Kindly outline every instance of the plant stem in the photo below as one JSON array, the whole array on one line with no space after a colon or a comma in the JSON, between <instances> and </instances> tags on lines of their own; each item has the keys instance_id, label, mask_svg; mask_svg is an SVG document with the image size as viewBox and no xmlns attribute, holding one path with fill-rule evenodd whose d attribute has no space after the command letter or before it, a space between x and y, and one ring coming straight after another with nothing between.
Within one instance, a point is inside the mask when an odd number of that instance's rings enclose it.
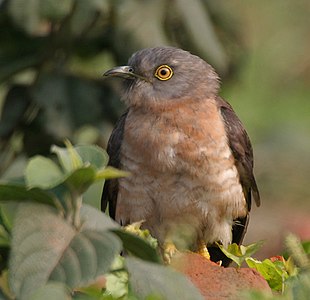
<instances>
[{"instance_id":1,"label":"plant stem","mask_svg":"<svg viewBox=\"0 0 310 300\"><path fill-rule=\"evenodd\" d=\"M72 190L74 191L71 191L71 195L73 211L73 226L78 229L80 225L81 222L80 217L80 212L82 204L82 195L76 191Z\"/></svg>"}]
</instances>

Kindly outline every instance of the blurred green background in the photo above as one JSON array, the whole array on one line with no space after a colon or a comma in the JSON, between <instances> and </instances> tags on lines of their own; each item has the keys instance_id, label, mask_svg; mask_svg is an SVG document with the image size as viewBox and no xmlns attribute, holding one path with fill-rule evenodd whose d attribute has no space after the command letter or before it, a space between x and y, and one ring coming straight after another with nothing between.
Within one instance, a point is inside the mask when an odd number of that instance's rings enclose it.
<instances>
[{"instance_id":1,"label":"blurred green background","mask_svg":"<svg viewBox=\"0 0 310 300\"><path fill-rule=\"evenodd\" d=\"M243 1L239 0L64 0L0 0L0 177L4 179L21 175L27 158L36 154L48 155L51 144L63 144L64 138L68 138L74 143L95 143L105 147L113 125L124 108L119 99L119 81L103 81L102 76L104 70L116 65L125 64L131 54L141 48L162 45L171 45L183 48L202 57L215 67L222 79L221 95L232 104L247 129L253 143L255 158L255 171L262 198L262 207L253 211L246 243L263 239L267 241L260 256L278 254L282 246L282 239L288 231L293 231L303 239L310 239L310 73L310 0ZM87 201L99 206L101 184L88 192Z\"/></svg>"}]
</instances>

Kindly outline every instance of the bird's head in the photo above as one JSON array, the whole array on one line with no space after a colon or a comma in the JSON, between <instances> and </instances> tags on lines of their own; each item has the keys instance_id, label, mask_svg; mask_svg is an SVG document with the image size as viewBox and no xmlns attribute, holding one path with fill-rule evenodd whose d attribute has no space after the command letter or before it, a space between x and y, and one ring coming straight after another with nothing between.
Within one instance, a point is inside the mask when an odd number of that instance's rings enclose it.
<instances>
[{"instance_id":1,"label":"bird's head","mask_svg":"<svg viewBox=\"0 0 310 300\"><path fill-rule=\"evenodd\" d=\"M126 89L123 99L128 106L149 106L151 103L160 105L172 101L185 100L183 99L200 100L207 99L217 94L219 87L219 81L218 76L212 67L199 57L181 49L170 47L155 47L141 50L133 54L129 60L127 66L116 67L104 73L104 76L115 76L125 79Z\"/></svg>"}]
</instances>

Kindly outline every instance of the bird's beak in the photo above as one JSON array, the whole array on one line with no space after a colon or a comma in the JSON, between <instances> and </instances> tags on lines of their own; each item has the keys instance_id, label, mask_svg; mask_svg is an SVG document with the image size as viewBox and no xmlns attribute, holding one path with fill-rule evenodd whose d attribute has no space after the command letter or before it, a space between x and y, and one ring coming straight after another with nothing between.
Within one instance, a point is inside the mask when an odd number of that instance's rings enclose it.
<instances>
[{"instance_id":1,"label":"bird's beak","mask_svg":"<svg viewBox=\"0 0 310 300\"><path fill-rule=\"evenodd\" d=\"M107 71L103 74L103 76L108 77L113 77L111 76L127 79L131 79L138 78L148 81L145 77L142 76L135 73L134 72L134 68L130 66L117 66L119 67L115 67Z\"/></svg>"}]
</instances>

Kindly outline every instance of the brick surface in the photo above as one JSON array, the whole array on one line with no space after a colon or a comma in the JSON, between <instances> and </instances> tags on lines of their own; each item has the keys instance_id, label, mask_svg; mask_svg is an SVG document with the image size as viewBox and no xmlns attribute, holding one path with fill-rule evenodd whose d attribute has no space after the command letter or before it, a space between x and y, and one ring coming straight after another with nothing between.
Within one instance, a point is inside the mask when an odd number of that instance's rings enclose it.
<instances>
[{"instance_id":1,"label":"brick surface","mask_svg":"<svg viewBox=\"0 0 310 300\"><path fill-rule=\"evenodd\" d=\"M271 290L264 278L253 269L245 268L239 268L232 267L224 268L210 261L195 253L186 253L175 257L172 262L172 266L176 269L187 275L190 279L200 290L205 299L212 300L231 299L240 299L240 294L248 290L261 290L271 294Z\"/></svg>"}]
</instances>

